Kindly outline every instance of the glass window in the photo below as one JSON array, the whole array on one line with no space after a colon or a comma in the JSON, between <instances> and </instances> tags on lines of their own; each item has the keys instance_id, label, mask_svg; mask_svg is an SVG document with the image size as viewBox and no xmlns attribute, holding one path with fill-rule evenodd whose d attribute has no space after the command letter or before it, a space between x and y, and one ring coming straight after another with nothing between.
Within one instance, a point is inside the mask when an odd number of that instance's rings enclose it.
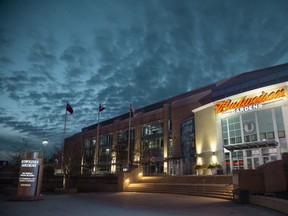
<instances>
[{"instance_id":1,"label":"glass window","mask_svg":"<svg viewBox=\"0 0 288 216\"><path fill-rule=\"evenodd\" d=\"M260 139L262 140L266 140L266 133L260 133Z\"/></svg>"},{"instance_id":2,"label":"glass window","mask_svg":"<svg viewBox=\"0 0 288 216\"><path fill-rule=\"evenodd\" d=\"M245 142L257 141L256 127L255 118L255 113L245 113L247 114L243 114L242 117L243 130L244 138Z\"/></svg>"},{"instance_id":3,"label":"glass window","mask_svg":"<svg viewBox=\"0 0 288 216\"><path fill-rule=\"evenodd\" d=\"M274 132L268 132L267 135L268 139L274 139L275 137L274 136Z\"/></svg>"},{"instance_id":4,"label":"glass window","mask_svg":"<svg viewBox=\"0 0 288 216\"><path fill-rule=\"evenodd\" d=\"M266 155L265 156L269 155L269 149L267 148L263 148L262 151L262 155Z\"/></svg>"},{"instance_id":5,"label":"glass window","mask_svg":"<svg viewBox=\"0 0 288 216\"><path fill-rule=\"evenodd\" d=\"M152 124L144 126L142 129L142 136L148 136L156 134L163 134L163 123L155 123L157 124Z\"/></svg>"},{"instance_id":6,"label":"glass window","mask_svg":"<svg viewBox=\"0 0 288 216\"><path fill-rule=\"evenodd\" d=\"M245 136L244 137L244 141L246 142L250 142L251 140L249 135Z\"/></svg>"},{"instance_id":7,"label":"glass window","mask_svg":"<svg viewBox=\"0 0 288 216\"><path fill-rule=\"evenodd\" d=\"M285 131L278 131L278 137L281 138L285 138Z\"/></svg>"},{"instance_id":8,"label":"glass window","mask_svg":"<svg viewBox=\"0 0 288 216\"><path fill-rule=\"evenodd\" d=\"M273 110L275 110L275 116L277 128L278 133L278 137L281 138L285 138L285 132L283 118L282 112L282 108L281 107L277 107Z\"/></svg>"},{"instance_id":9,"label":"glass window","mask_svg":"<svg viewBox=\"0 0 288 216\"><path fill-rule=\"evenodd\" d=\"M243 158L243 151L238 151L238 158Z\"/></svg>"},{"instance_id":10,"label":"glass window","mask_svg":"<svg viewBox=\"0 0 288 216\"><path fill-rule=\"evenodd\" d=\"M168 130L171 131L172 129L172 122L169 118L168 123Z\"/></svg>"},{"instance_id":11,"label":"glass window","mask_svg":"<svg viewBox=\"0 0 288 216\"><path fill-rule=\"evenodd\" d=\"M255 134L251 135L251 141L257 141L257 136L258 135Z\"/></svg>"},{"instance_id":12,"label":"glass window","mask_svg":"<svg viewBox=\"0 0 288 216\"><path fill-rule=\"evenodd\" d=\"M195 127L194 118L190 118L182 122L180 126L181 127L180 131L181 141L181 156L183 164L183 173L184 175L188 174L192 174L192 169L189 168L193 166L193 162L196 162L196 158L194 156L196 152L195 145Z\"/></svg>"},{"instance_id":13,"label":"glass window","mask_svg":"<svg viewBox=\"0 0 288 216\"><path fill-rule=\"evenodd\" d=\"M246 150L246 153L247 157L252 157L252 151L250 150Z\"/></svg>"},{"instance_id":14,"label":"glass window","mask_svg":"<svg viewBox=\"0 0 288 216\"><path fill-rule=\"evenodd\" d=\"M241 133L241 127L240 120L240 116L234 116L226 119L222 119L221 121L222 127L222 135L223 143L224 145L240 143L242 142ZM229 144L228 142L229 139Z\"/></svg>"},{"instance_id":15,"label":"glass window","mask_svg":"<svg viewBox=\"0 0 288 216\"><path fill-rule=\"evenodd\" d=\"M237 143L241 143L242 141L241 137L236 137L236 141Z\"/></svg>"},{"instance_id":16,"label":"glass window","mask_svg":"<svg viewBox=\"0 0 288 216\"><path fill-rule=\"evenodd\" d=\"M272 110L265 110L257 112L260 135L261 140L270 139L274 139L274 132L273 123L272 114ZM269 136L268 134L269 132Z\"/></svg>"},{"instance_id":17,"label":"glass window","mask_svg":"<svg viewBox=\"0 0 288 216\"><path fill-rule=\"evenodd\" d=\"M257 158L253 158L254 162L255 170L260 164L258 156Z\"/></svg>"}]
</instances>

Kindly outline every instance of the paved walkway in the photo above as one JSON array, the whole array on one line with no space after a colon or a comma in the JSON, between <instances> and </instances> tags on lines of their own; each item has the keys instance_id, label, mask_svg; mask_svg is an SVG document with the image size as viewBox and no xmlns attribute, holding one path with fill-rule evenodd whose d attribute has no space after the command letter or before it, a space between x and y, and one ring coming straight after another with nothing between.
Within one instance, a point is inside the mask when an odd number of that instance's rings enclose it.
<instances>
[{"instance_id":1,"label":"paved walkway","mask_svg":"<svg viewBox=\"0 0 288 216\"><path fill-rule=\"evenodd\" d=\"M229 215L238 216L246 215L261 216L282 216L282 213L258 206L250 205L243 205L235 203L231 201L213 198L193 196L166 194L138 193L83 193L67 195L43 194L44 200L38 201L8 201L6 196L0 195L0 216L32 216L36 215L45 216L88 216L92 215L103 216L123 216L127 215L148 216L162 216L178 215L206 216L204 215L223 216Z\"/></svg>"}]
</instances>

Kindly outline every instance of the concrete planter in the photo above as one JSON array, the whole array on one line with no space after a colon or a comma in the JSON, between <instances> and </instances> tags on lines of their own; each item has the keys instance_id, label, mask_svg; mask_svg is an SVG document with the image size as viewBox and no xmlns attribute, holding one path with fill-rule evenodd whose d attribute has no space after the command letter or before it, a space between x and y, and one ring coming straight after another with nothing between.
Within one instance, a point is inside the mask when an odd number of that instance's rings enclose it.
<instances>
[{"instance_id":1,"label":"concrete planter","mask_svg":"<svg viewBox=\"0 0 288 216\"><path fill-rule=\"evenodd\" d=\"M197 175L203 175L203 169L197 169L196 171Z\"/></svg>"},{"instance_id":2,"label":"concrete planter","mask_svg":"<svg viewBox=\"0 0 288 216\"><path fill-rule=\"evenodd\" d=\"M216 175L217 173L217 169L215 168L210 168L211 173L212 175Z\"/></svg>"}]
</instances>

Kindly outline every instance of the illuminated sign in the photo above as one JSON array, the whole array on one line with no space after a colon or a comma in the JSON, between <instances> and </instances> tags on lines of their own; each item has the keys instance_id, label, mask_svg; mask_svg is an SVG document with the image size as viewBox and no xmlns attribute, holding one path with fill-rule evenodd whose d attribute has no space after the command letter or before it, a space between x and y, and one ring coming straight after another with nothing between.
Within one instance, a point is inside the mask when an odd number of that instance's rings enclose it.
<instances>
[{"instance_id":1,"label":"illuminated sign","mask_svg":"<svg viewBox=\"0 0 288 216\"><path fill-rule=\"evenodd\" d=\"M285 91L284 89L280 89L280 90L268 92L262 91L261 95L253 97L251 97L243 96L240 100L236 101L233 101L230 99L225 100L217 102L213 107L214 107L216 114L226 112L230 110L235 113L235 112L239 112L248 111L261 108L262 106L261 102L262 103L276 99L277 99L281 98L285 96Z\"/></svg>"},{"instance_id":2,"label":"illuminated sign","mask_svg":"<svg viewBox=\"0 0 288 216\"><path fill-rule=\"evenodd\" d=\"M19 174L18 187L17 196L20 197L25 200L25 196L28 199L32 197L40 197L41 185L43 169L43 158L39 158L39 152L27 152L25 155L25 160L24 158L21 162L20 172Z\"/></svg>"}]
</instances>

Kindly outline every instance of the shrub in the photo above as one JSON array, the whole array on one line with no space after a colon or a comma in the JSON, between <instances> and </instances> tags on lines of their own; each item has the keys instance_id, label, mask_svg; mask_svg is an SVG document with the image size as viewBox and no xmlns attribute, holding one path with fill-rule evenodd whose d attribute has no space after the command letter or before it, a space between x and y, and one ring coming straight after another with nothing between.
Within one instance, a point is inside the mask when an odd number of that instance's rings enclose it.
<instances>
[{"instance_id":1,"label":"shrub","mask_svg":"<svg viewBox=\"0 0 288 216\"><path fill-rule=\"evenodd\" d=\"M211 163L208 165L208 169L214 169L212 168L222 169L222 165L218 163Z\"/></svg>"},{"instance_id":2,"label":"shrub","mask_svg":"<svg viewBox=\"0 0 288 216\"><path fill-rule=\"evenodd\" d=\"M202 164L196 164L194 167L195 170L200 169L205 169L208 167L204 164L200 165Z\"/></svg>"}]
</instances>

